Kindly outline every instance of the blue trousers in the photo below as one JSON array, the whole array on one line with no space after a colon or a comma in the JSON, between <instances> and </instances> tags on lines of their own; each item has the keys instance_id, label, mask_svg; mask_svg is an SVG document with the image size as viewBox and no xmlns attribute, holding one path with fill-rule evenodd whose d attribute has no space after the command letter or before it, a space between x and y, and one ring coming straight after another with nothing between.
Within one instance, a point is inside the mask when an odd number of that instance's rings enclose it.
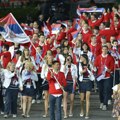
<instances>
[{"instance_id":1,"label":"blue trousers","mask_svg":"<svg viewBox=\"0 0 120 120\"><path fill-rule=\"evenodd\" d=\"M9 113L13 114L17 114L17 103L18 93L18 89L12 89L8 88L6 89L5 98L5 111L4 109L5 114L9 114Z\"/></svg>"},{"instance_id":2,"label":"blue trousers","mask_svg":"<svg viewBox=\"0 0 120 120\"><path fill-rule=\"evenodd\" d=\"M105 105L107 105L109 97L110 97L111 93L111 79L109 78L107 79L103 79L100 81L98 83L99 92L100 102L104 104Z\"/></svg>"},{"instance_id":3,"label":"blue trousers","mask_svg":"<svg viewBox=\"0 0 120 120\"><path fill-rule=\"evenodd\" d=\"M50 108L50 120L62 120L62 115L60 114L62 114L61 110L62 96L62 95L58 97L56 97L52 95L49 96ZM56 117L55 114L55 103L56 105Z\"/></svg>"}]
</instances>

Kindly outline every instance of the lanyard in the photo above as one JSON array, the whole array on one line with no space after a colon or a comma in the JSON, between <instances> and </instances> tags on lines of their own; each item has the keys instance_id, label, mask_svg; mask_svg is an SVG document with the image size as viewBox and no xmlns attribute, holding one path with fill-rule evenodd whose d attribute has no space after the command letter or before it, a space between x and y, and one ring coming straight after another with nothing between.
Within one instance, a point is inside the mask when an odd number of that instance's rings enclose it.
<instances>
[{"instance_id":1,"label":"lanyard","mask_svg":"<svg viewBox=\"0 0 120 120\"><path fill-rule=\"evenodd\" d=\"M101 66L100 66L102 70L102 65L104 69L105 66L107 61L107 57L105 57L105 60L103 64L103 57L101 55Z\"/></svg>"}]
</instances>

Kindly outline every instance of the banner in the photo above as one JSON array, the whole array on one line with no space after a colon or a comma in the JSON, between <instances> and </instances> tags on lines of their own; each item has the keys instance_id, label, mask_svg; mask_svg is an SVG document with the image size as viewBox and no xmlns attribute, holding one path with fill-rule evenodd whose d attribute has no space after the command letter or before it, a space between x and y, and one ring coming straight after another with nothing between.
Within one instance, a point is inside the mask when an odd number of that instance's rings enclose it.
<instances>
[{"instance_id":1,"label":"banner","mask_svg":"<svg viewBox=\"0 0 120 120\"><path fill-rule=\"evenodd\" d=\"M80 16L82 12L104 12L104 8L98 8L94 7L88 8L80 8L79 5L76 11L79 16Z\"/></svg>"},{"instance_id":2,"label":"banner","mask_svg":"<svg viewBox=\"0 0 120 120\"><path fill-rule=\"evenodd\" d=\"M12 14L13 13L9 13L8 15L3 18L0 19L0 33L6 41L18 43L26 43L30 42L30 40L28 36L26 35L24 31L19 24Z\"/></svg>"}]
</instances>

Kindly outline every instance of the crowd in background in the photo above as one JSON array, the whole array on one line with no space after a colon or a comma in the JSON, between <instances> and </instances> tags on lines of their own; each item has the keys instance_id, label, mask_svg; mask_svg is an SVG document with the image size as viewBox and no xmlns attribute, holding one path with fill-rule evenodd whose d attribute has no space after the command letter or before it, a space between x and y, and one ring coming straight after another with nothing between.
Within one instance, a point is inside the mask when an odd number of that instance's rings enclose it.
<instances>
[{"instance_id":1,"label":"crowd in background","mask_svg":"<svg viewBox=\"0 0 120 120\"><path fill-rule=\"evenodd\" d=\"M30 117L30 111L32 103L38 102L39 104L42 99L42 95L44 92L44 109L43 109L45 113L42 117L47 117L49 113L48 108L50 103L50 119L54 120L56 115L56 120L61 120L61 104L63 104L64 118L73 117L75 94L77 87L80 95L80 117L85 117L85 119L89 119L90 115L90 99L91 91L98 88L99 93L100 105L100 110L107 110L109 105L111 104L112 96L115 100L113 111L113 117L118 117L118 120L120 120L120 99L120 89L118 84L120 83L120 17L120 5L112 7L112 12L108 9L101 13L88 13L84 12L79 14L78 18L71 20L62 21L60 20L50 24L50 18L46 21L44 21L44 16L39 14L38 20L30 23L23 23L21 24L26 33L30 38L31 42L24 44L13 43L6 41L1 35L0 40L0 56L1 60L0 71L0 109L5 118L9 117L9 113L13 115L13 117L17 117L17 106L18 92L20 96L20 106L22 110L22 117ZM53 29L55 25L59 25L59 30L55 33ZM57 106L57 115L54 114L55 106L55 101ZM68 107L68 95L70 95L70 107ZM86 108L84 111L84 99L86 103ZM112 93L112 86L114 91Z\"/></svg>"}]
</instances>

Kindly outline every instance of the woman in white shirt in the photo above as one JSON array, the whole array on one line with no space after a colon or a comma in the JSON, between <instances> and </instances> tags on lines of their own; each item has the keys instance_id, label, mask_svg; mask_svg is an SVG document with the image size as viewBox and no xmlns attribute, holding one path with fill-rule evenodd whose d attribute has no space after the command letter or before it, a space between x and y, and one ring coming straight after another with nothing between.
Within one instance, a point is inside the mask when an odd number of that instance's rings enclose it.
<instances>
[{"instance_id":1,"label":"woman in white shirt","mask_svg":"<svg viewBox=\"0 0 120 120\"><path fill-rule=\"evenodd\" d=\"M75 88L77 77L77 66L76 65L72 63L72 58L69 54L66 58L64 69L65 77L67 82L67 86L63 89L65 90L63 97L63 101L64 113L64 118L67 118L67 107L68 95L70 92L70 106L69 117L72 117L73 116L73 112L74 98Z\"/></svg>"}]
</instances>

